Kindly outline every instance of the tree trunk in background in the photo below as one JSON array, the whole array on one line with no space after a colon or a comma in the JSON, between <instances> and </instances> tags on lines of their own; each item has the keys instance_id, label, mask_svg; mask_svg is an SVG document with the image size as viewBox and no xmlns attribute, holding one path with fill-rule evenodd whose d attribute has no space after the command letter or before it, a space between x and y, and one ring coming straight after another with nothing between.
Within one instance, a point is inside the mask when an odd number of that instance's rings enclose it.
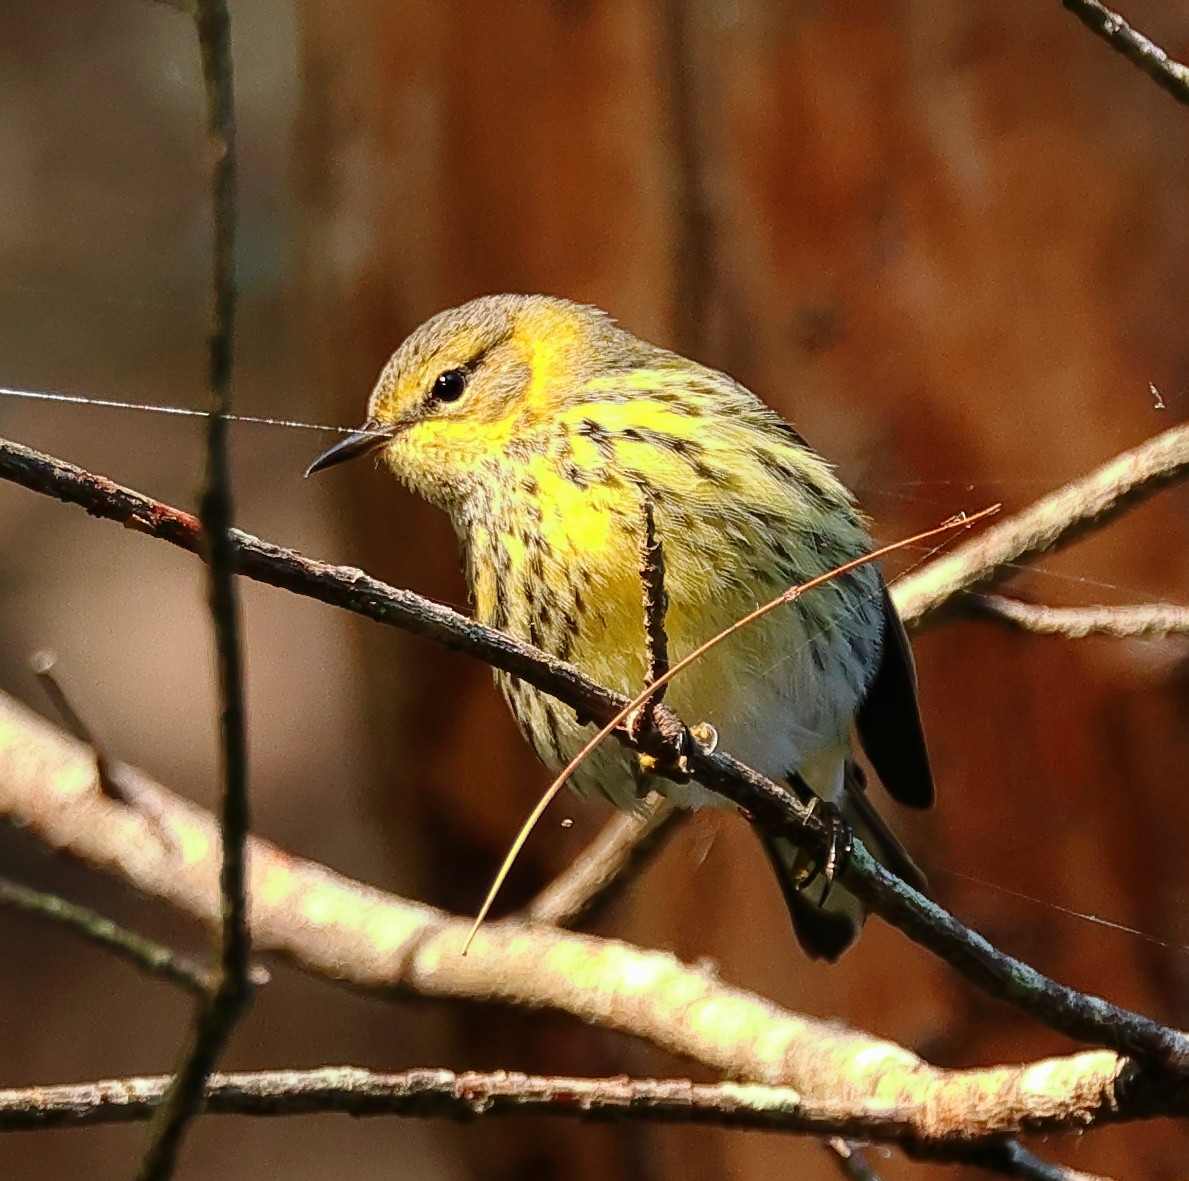
<instances>
[{"instance_id":1,"label":"tree trunk in background","mask_svg":"<svg viewBox=\"0 0 1189 1181\"><path fill-rule=\"evenodd\" d=\"M433 311L487 291L548 291L603 305L635 332L727 369L787 414L858 490L886 540L1002 499L1009 510L1184 417L1189 366L1185 173L1189 115L1053 2L740 4L530 0L514 6L351 2L301 7L306 90L298 139L311 355L334 421L359 422L373 378L403 335ZM1058 908L1103 915L1178 945L1186 943L1189 722L1184 643L1033 638L962 623L918 641L923 704L941 797L931 816L893 816L944 902L1001 945L1061 979L1182 1025L1189 1018L1183 952L1095 926ZM983 998L877 920L838 968L806 964L793 943L776 889L745 825L729 816L695 821L604 921L601 929L719 962L724 976L794 1006L902 1040L949 1066L1066 1050L1062 1040ZM519 740L484 669L424 644L368 629L365 656L385 825L422 850L421 877L429 900L471 912L545 777ZM812 1143L710 1130L580 1127L514 1122L466 1133L474 1177L834 1177L836 1169ZM1189 580L1189 500L1176 491L1014 585L1044 602L1076 603L1184 597ZM350 510L347 555L380 576L458 604L466 600L447 520L401 492L385 474L362 470L340 476ZM447 1065L592 1072L687 1070L647 1050L557 1019L460 1011ZM1160 1124L1046 1146L1080 1168L1148 1177L1181 1175L1188 1147L1182 1130ZM561 864L597 815L570 830L545 823L508 898L521 898ZM1137 2L1126 15L1176 53L1189 50L1189 9ZM920 1175L900 1159L878 1162L885 1177Z\"/></svg>"}]
</instances>

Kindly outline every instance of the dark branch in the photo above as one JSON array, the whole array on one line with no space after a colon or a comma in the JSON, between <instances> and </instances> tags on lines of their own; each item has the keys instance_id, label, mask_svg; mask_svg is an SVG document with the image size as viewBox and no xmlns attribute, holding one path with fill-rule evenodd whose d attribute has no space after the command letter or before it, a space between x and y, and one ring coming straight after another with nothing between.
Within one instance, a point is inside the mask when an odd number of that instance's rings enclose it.
<instances>
[{"instance_id":1,"label":"dark branch","mask_svg":"<svg viewBox=\"0 0 1189 1181\"><path fill-rule=\"evenodd\" d=\"M234 580L233 500L227 442L227 416L231 411L235 308L236 136L229 13L224 0L197 0L194 12L206 97L207 131L212 150L212 305L208 344L208 378L212 408L207 420L206 476L200 502L204 556L208 566L208 606L214 632L217 661L221 785L220 824L222 844L220 883L222 906L217 982L196 1017L168 1094L155 1115L139 1173L140 1181L158 1181L171 1175L187 1124L201 1106L204 1085L250 996L245 854L248 830L247 747L239 605Z\"/></svg>"},{"instance_id":2,"label":"dark branch","mask_svg":"<svg viewBox=\"0 0 1189 1181\"><path fill-rule=\"evenodd\" d=\"M1037 1156L1012 1139L982 1145L971 1152L966 1162L998 1174L1027 1181L1108 1181L1103 1178L1047 1161Z\"/></svg>"},{"instance_id":3,"label":"dark branch","mask_svg":"<svg viewBox=\"0 0 1189 1181\"><path fill-rule=\"evenodd\" d=\"M959 970L985 992L1012 1005L1069 1036L1104 1045L1152 1062L1189 1066L1189 1038L1142 1015L1060 984L999 950L882 867L857 843L842 881L879 916ZM347 609L460 650L525 680L603 725L627 705L624 698L597 685L571 665L408 591L392 588L353 568L316 563L299 554L233 529L238 571L248 576ZM106 516L200 554L200 528L192 516L22 446L0 442L0 476L86 507L93 515ZM787 790L725 754L691 749L690 764L699 782L745 808L767 831L776 831L821 857L828 851L833 829ZM1152 440L1165 460L1162 482L1170 480L1166 462L1175 431ZM1134 495L1134 453L1119 462ZM1189 464L1189 426L1179 436L1184 452L1177 457ZM1035 508L1020 513L1020 520L1032 520ZM618 741L629 742L627 731L618 730ZM1077 517L1076 504L1066 508Z\"/></svg>"},{"instance_id":4,"label":"dark branch","mask_svg":"<svg viewBox=\"0 0 1189 1181\"><path fill-rule=\"evenodd\" d=\"M646 684L652 684L661 679L669 670L668 640L665 626L668 604L665 582L665 567L663 546L656 529L655 514L652 504L646 497L643 502L643 516L644 530L640 568L643 597L647 661ZM662 702L668 683L660 686L640 710L650 727L653 706Z\"/></svg>"},{"instance_id":5,"label":"dark branch","mask_svg":"<svg viewBox=\"0 0 1189 1181\"><path fill-rule=\"evenodd\" d=\"M1181 103L1189 106L1189 68L1171 58L1164 50L1133 28L1119 15L1096 0L1063 0L1064 7Z\"/></svg>"},{"instance_id":6,"label":"dark branch","mask_svg":"<svg viewBox=\"0 0 1189 1181\"><path fill-rule=\"evenodd\" d=\"M7 879L0 876L0 903L41 917L62 925L140 968L144 972L178 985L204 999L215 981L205 968L166 946L121 926L93 909Z\"/></svg>"},{"instance_id":7,"label":"dark branch","mask_svg":"<svg viewBox=\"0 0 1189 1181\"><path fill-rule=\"evenodd\" d=\"M1180 1069L1189 1066L1189 1038L1142 1015L1058 983L1002 952L882 868L857 841L842 882L876 913L958 969L977 986L1073 1038L1105 1045L1143 1060ZM233 530L237 569L250 577L348 609L477 657L551 694L601 725L625 708L626 699L591 682L578 669L411 592L387 586L359 571L311 561L294 552ZM198 553L198 523L187 514L19 445L0 442L0 476L64 499ZM798 801L789 791L723 753L697 748L690 752L690 766L699 782L743 807L765 830L778 832L820 857L827 855L833 827ZM1189 426L1154 439L1142 467L1146 481L1136 476L1137 450L1118 460L1119 477L1135 498L1137 482L1167 481L1189 464ZM1100 520L1124 494L1109 495L1101 486L1103 468L1090 479ZM1085 513L1070 501L1072 484L1061 495L1068 517L1083 521ZM1035 537L1035 507L1018 515ZM616 738L628 743L627 731L619 730ZM970 551L981 539L960 548ZM1001 542L991 556L1004 552Z\"/></svg>"}]
</instances>

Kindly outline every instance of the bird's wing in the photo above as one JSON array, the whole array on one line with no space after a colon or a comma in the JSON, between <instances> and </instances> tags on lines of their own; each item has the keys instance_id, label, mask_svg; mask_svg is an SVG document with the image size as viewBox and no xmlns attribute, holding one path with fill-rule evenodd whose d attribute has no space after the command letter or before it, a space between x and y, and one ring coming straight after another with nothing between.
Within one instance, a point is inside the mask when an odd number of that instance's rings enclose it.
<instances>
[{"instance_id":1,"label":"bird's wing","mask_svg":"<svg viewBox=\"0 0 1189 1181\"><path fill-rule=\"evenodd\" d=\"M906 632L881 576L880 588L884 620L880 664L857 714L857 729L862 745L881 781L894 799L906 805L922 808L930 806L934 799L934 784L917 701L915 668Z\"/></svg>"}]
</instances>

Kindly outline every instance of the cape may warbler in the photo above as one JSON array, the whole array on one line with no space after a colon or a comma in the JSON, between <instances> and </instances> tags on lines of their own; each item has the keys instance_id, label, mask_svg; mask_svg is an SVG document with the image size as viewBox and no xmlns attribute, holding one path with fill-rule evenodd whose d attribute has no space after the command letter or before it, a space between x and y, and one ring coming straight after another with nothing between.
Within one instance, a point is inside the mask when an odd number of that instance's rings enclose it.
<instances>
[{"instance_id":1,"label":"cape may warbler","mask_svg":"<svg viewBox=\"0 0 1189 1181\"><path fill-rule=\"evenodd\" d=\"M449 513L462 542L477 618L572 663L609 688L634 696L645 684L646 650L640 563L647 500L663 550L669 651L674 660L781 592L869 551L865 520L831 469L779 416L727 375L637 339L596 309L545 295L484 297L438 315L416 330L391 357L371 395L365 429L333 445L308 471L377 450L406 485ZM905 636L877 568L866 564L813 590L724 642L673 681L666 701L683 720L713 725L724 749L763 772L836 804L874 854L915 885L921 875L868 801L852 759L851 732L855 729L884 785L899 802L921 808L932 802L933 786L917 708L913 667ZM855 898L818 880L803 890L802 857L791 844L767 838L767 853L780 878L798 938L810 955L835 959L853 939L864 916ZM593 733L568 707L508 675L496 677L523 734L551 769L563 765ZM656 786L678 804L698 805L718 798L694 783L653 782L630 752L610 740L576 773L574 787L630 809L645 787Z\"/></svg>"}]
</instances>

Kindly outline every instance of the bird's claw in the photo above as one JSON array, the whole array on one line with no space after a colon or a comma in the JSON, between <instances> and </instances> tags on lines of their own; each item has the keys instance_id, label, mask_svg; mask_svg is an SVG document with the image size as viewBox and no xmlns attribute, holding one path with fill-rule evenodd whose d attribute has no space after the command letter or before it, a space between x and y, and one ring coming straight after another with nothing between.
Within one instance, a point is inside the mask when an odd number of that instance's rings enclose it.
<instances>
[{"instance_id":1,"label":"bird's claw","mask_svg":"<svg viewBox=\"0 0 1189 1181\"><path fill-rule=\"evenodd\" d=\"M824 883L821 895L816 904L824 907L835 881L849 859L852 849L852 834L839 808L834 804L815 795L808 802L809 817L816 816L820 811L829 830L824 862L810 862L796 888L804 889L820 876Z\"/></svg>"}]
</instances>

